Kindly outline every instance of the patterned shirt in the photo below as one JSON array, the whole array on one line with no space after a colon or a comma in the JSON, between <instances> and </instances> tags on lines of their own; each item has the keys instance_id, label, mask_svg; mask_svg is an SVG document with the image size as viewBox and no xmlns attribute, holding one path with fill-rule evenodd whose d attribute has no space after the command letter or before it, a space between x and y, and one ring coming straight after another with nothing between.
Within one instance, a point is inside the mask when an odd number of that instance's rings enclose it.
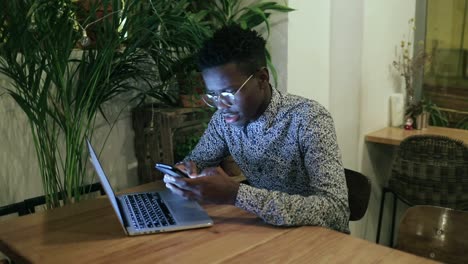
<instances>
[{"instance_id":1,"label":"patterned shirt","mask_svg":"<svg viewBox=\"0 0 468 264\"><path fill-rule=\"evenodd\" d=\"M195 148L185 159L194 161L200 169L207 167L217 166L226 156L231 155L242 171L250 185L241 184L236 199L235 206L255 214L270 224L284 226L310 225L326 227L349 234L349 209L346 183L339 149L337 143L333 121L328 111L315 101L293 95L283 94L272 88L272 99L265 112L256 120L242 127L227 124L219 110L214 114L204 134Z\"/></svg>"}]
</instances>

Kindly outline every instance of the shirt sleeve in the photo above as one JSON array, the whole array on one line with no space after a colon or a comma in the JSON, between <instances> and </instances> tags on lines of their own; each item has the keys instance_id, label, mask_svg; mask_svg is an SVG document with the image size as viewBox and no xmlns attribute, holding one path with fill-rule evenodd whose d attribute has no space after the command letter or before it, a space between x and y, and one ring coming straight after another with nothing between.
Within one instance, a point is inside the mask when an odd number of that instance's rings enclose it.
<instances>
[{"instance_id":1,"label":"shirt sleeve","mask_svg":"<svg viewBox=\"0 0 468 264\"><path fill-rule=\"evenodd\" d=\"M199 170L201 170L207 167L213 167L218 165L225 157L229 155L229 151L225 140L224 139L223 132L224 124L220 114L217 111L213 116L209 123L207 128L198 143L192 151L188 156L184 158L184 161L190 160L196 163Z\"/></svg>"},{"instance_id":2,"label":"shirt sleeve","mask_svg":"<svg viewBox=\"0 0 468 264\"><path fill-rule=\"evenodd\" d=\"M298 133L305 166L310 179L311 196L294 195L282 192L256 188L241 183L236 199L236 206L257 215L269 224L284 226L312 225L326 227L343 232L349 233L349 211L346 182L340 154L337 143L332 117L328 114L315 115L314 120L310 120L302 127Z\"/></svg>"}]
</instances>

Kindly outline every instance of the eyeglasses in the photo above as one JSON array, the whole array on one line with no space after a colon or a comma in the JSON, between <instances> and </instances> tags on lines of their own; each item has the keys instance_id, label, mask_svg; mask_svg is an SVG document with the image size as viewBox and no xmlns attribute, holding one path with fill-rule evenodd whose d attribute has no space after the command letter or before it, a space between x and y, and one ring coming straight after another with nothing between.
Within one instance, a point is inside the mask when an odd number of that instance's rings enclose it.
<instances>
[{"instance_id":1,"label":"eyeglasses","mask_svg":"<svg viewBox=\"0 0 468 264\"><path fill-rule=\"evenodd\" d=\"M216 95L212 94L205 94L201 96L203 100L207 105L211 107L216 108L219 103L220 102L224 104L225 106L230 107L234 104L235 98L235 97L242 89L247 83L254 75L256 73L254 73L247 78L242 85L238 88L236 92L222 92Z\"/></svg>"}]
</instances>

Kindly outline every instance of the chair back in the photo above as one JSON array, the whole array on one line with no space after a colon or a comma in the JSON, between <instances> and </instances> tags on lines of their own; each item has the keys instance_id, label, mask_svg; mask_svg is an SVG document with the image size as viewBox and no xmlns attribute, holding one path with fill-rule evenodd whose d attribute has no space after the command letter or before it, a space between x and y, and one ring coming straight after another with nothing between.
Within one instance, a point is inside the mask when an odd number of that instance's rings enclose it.
<instances>
[{"instance_id":1,"label":"chair back","mask_svg":"<svg viewBox=\"0 0 468 264\"><path fill-rule=\"evenodd\" d=\"M3 216L15 214L19 216L25 215L29 213L28 212L24 202L20 202L11 204L8 205L0 206L0 217Z\"/></svg>"},{"instance_id":2,"label":"chair back","mask_svg":"<svg viewBox=\"0 0 468 264\"><path fill-rule=\"evenodd\" d=\"M468 263L468 212L434 206L422 205L418 206L410 207L405 213L399 227L396 248L413 254L447 263Z\"/></svg>"},{"instance_id":3,"label":"chair back","mask_svg":"<svg viewBox=\"0 0 468 264\"><path fill-rule=\"evenodd\" d=\"M392 165L391 175L389 179L388 188L398 195L402 200L411 205L433 205L463 210L468 209L468 147L461 141L442 136L428 135L415 135L407 138L402 141L399 146L396 157Z\"/></svg>"},{"instance_id":4,"label":"chair back","mask_svg":"<svg viewBox=\"0 0 468 264\"><path fill-rule=\"evenodd\" d=\"M46 197L44 195L36 197L26 199L23 201L3 206L0 206L0 216L11 215L16 214L20 216L32 213L36 213L35 212L36 207L46 204ZM100 182L95 183L83 186L80 190L81 195L87 194L99 191L101 196L105 194L102 186ZM59 192L59 199L62 200L64 194Z\"/></svg>"},{"instance_id":5,"label":"chair back","mask_svg":"<svg viewBox=\"0 0 468 264\"><path fill-rule=\"evenodd\" d=\"M371 189L371 185L370 181L367 177L360 173L349 169L345 169L345 173L346 181L348 189L348 199L350 210L350 221L356 221L361 219L366 213L369 201Z\"/></svg>"}]
</instances>

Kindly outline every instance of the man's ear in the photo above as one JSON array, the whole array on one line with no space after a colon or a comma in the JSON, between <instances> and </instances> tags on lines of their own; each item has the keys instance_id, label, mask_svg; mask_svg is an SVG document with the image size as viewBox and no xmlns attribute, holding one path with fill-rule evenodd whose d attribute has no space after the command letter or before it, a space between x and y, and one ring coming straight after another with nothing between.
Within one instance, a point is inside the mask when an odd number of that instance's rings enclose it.
<instances>
[{"instance_id":1,"label":"man's ear","mask_svg":"<svg viewBox=\"0 0 468 264\"><path fill-rule=\"evenodd\" d=\"M267 68L268 67L264 67L260 69L258 73L259 75L259 77L258 77L262 82L266 82L269 83L269 72Z\"/></svg>"}]
</instances>

